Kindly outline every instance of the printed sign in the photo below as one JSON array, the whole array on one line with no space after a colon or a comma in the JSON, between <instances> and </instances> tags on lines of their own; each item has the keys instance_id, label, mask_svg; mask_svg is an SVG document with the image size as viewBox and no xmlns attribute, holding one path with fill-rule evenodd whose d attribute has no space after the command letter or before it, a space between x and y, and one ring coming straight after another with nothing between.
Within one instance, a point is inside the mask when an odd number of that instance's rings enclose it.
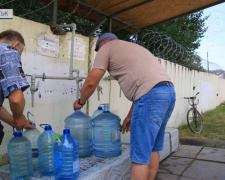
<instances>
[{"instance_id":1,"label":"printed sign","mask_svg":"<svg viewBox=\"0 0 225 180\"><path fill-rule=\"evenodd\" d=\"M13 19L13 9L0 9L0 19Z\"/></svg>"},{"instance_id":2,"label":"printed sign","mask_svg":"<svg viewBox=\"0 0 225 180\"><path fill-rule=\"evenodd\" d=\"M38 37L37 42L37 54L53 57L58 57L59 53L59 37L55 35L49 34L42 34Z\"/></svg>"},{"instance_id":3,"label":"printed sign","mask_svg":"<svg viewBox=\"0 0 225 180\"><path fill-rule=\"evenodd\" d=\"M83 61L85 60L85 43L82 38L79 38L75 37L74 40L74 48L73 55L73 59ZM69 49L68 54L68 58L70 58L71 54L71 40L69 40L68 43L68 47Z\"/></svg>"}]
</instances>

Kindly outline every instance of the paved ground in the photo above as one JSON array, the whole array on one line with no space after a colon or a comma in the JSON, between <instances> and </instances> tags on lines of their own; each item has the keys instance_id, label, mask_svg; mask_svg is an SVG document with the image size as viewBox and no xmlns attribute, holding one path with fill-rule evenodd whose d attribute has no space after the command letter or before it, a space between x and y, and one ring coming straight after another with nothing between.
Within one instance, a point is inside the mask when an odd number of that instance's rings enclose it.
<instances>
[{"instance_id":1,"label":"paved ground","mask_svg":"<svg viewBox=\"0 0 225 180\"><path fill-rule=\"evenodd\" d=\"M172 154L161 162L160 166L156 180L225 180L225 149L213 148L197 146L184 145L180 145L179 150Z\"/></svg>"}]
</instances>

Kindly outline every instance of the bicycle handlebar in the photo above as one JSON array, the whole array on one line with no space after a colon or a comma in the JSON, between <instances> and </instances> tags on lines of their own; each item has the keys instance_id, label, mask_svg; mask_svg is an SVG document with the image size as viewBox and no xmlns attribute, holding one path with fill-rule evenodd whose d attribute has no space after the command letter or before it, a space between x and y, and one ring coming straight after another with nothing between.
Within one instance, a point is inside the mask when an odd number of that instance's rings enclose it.
<instances>
[{"instance_id":1,"label":"bicycle handlebar","mask_svg":"<svg viewBox=\"0 0 225 180\"><path fill-rule=\"evenodd\" d=\"M196 96L201 92L198 92L195 96L191 97L184 97L184 99L196 99Z\"/></svg>"}]
</instances>

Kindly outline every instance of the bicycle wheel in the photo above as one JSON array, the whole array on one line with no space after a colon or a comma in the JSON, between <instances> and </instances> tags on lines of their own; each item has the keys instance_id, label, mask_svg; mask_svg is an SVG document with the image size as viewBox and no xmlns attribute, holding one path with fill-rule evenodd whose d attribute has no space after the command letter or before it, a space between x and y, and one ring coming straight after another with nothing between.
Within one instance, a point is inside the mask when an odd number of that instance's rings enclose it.
<instances>
[{"instance_id":1,"label":"bicycle wheel","mask_svg":"<svg viewBox=\"0 0 225 180\"><path fill-rule=\"evenodd\" d=\"M203 120L201 115L196 109L192 108L188 110L187 115L187 122L189 127L193 133L201 133L201 132L203 128Z\"/></svg>"}]
</instances>

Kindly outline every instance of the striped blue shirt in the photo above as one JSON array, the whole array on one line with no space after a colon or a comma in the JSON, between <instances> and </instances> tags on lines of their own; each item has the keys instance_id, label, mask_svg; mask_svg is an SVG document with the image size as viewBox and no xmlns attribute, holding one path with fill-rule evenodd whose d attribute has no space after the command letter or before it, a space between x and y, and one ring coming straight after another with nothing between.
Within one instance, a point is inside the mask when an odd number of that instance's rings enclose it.
<instances>
[{"instance_id":1,"label":"striped blue shirt","mask_svg":"<svg viewBox=\"0 0 225 180\"><path fill-rule=\"evenodd\" d=\"M20 89L23 91L27 89L30 86L25 76L22 66L20 54L18 52L14 47L8 44L2 43L0 41L0 107L1 107L4 101L4 99L8 97L11 92L15 90Z\"/></svg>"}]
</instances>

